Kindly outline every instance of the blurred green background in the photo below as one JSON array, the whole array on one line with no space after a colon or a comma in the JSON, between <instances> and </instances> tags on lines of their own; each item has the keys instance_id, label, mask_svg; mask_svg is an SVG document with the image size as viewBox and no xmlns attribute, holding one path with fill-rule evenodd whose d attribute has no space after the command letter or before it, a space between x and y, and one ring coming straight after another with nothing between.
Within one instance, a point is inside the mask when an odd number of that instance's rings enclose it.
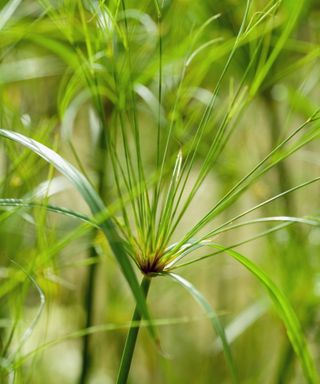
<instances>
[{"instance_id":1,"label":"blurred green background","mask_svg":"<svg viewBox=\"0 0 320 384\"><path fill-rule=\"evenodd\" d=\"M161 3L161 21L153 1L125 1L126 13L122 1L79 1L13 0L0 2L0 127L30 136L52 148L83 171L97 188L107 204L117 204L117 193L106 149L99 139L103 128L106 136L114 134L119 123L114 112L125 104L129 84L134 84L144 166L150 174L154 167L155 135L159 110L159 47L161 51L161 95L160 124L165 136L172 121L176 124L169 149L173 155L191 141L235 43L245 13L246 1L166 0ZM48 212L43 206L30 209L3 207L0 213L0 338L2 383L77 383L81 372L83 340L87 313L85 302L89 263L97 263L94 285L92 325L97 327L89 338L90 370L87 383L115 383L123 346L135 302L105 239L89 226L69 217ZM231 134L170 241L176 242L228 191L291 132L305 122L319 106L320 5L317 1L256 1L251 2L246 25L248 36L239 43L224 77L201 142L194 153L195 159L188 188L195 181L210 147L216 128L229 112ZM241 383L304 383L300 366L289 343L284 326L275 311L266 291L252 275L227 255L219 254L176 270L203 293L217 313L227 332ZM128 383L231 383L219 341L205 315L187 292L170 280L155 278L148 299L152 314L158 323L163 355L158 351L145 328L139 335ZM319 369L320 228L295 224L239 246L237 250L256 262L288 297L299 318L312 355ZM0 139L0 198L23 198L35 192L41 201L63 206L88 214L88 209L71 184L40 158L18 145ZM316 123L306 136L299 134L290 148L305 142L299 149L249 186L244 193L206 227L207 231L252 207L280 193L319 176L319 129ZM263 206L245 219L273 216L307 217L319 215L319 184L314 183ZM269 222L246 226L221 234L217 242L231 247L271 229ZM43 291L47 303L38 318L40 301L37 286ZM210 253L199 249L191 257L199 258ZM87 259L93 244L98 256ZM182 72L186 78L180 86Z\"/></svg>"}]
</instances>

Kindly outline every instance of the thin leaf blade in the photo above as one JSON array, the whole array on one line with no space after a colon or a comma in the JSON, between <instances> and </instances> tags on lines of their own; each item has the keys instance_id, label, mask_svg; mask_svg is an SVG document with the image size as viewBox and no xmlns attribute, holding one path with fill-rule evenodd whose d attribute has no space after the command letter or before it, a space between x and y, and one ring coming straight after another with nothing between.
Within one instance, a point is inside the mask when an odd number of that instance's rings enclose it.
<instances>
[{"instance_id":1,"label":"thin leaf blade","mask_svg":"<svg viewBox=\"0 0 320 384\"><path fill-rule=\"evenodd\" d=\"M175 281L188 291L188 292L203 309L210 319L214 330L220 338L222 344L225 357L232 379L232 383L238 383L237 375L237 371L235 365L232 355L230 346L226 336L224 328L219 319L217 315L205 297L187 280L183 278L179 275L172 273L165 273L162 275L168 277Z\"/></svg>"},{"instance_id":2,"label":"thin leaf blade","mask_svg":"<svg viewBox=\"0 0 320 384\"><path fill-rule=\"evenodd\" d=\"M0 129L0 136L4 138L9 139L18 143L29 149L49 163L66 177L76 188L88 205L91 211L95 215L104 212L108 212L107 208L100 197L83 174L79 172L76 168L57 153L48 147L33 139L16 132ZM108 217L100 226L105 235L118 262L123 274L129 285L137 304L138 309L144 318L152 323L147 304L132 265L125 250L122 240L116 231L110 217ZM157 341L156 332L152 324L149 329L153 338Z\"/></svg>"},{"instance_id":3,"label":"thin leaf blade","mask_svg":"<svg viewBox=\"0 0 320 384\"><path fill-rule=\"evenodd\" d=\"M315 384L319 382L319 377L312 358L308 349L306 341L299 321L290 303L286 297L267 275L264 271L259 268L256 264L241 254L235 251L213 243L211 246L224 252L235 259L251 272L267 290L275 306L275 308L279 316L282 320L286 328L289 339L296 354L301 364L307 382L311 384Z\"/></svg>"}]
</instances>

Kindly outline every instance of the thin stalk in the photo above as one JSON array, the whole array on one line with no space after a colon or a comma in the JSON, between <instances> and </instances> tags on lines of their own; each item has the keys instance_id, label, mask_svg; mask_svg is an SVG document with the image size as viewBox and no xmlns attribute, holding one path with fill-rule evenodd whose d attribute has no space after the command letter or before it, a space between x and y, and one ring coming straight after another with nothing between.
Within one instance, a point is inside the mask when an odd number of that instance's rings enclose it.
<instances>
[{"instance_id":1,"label":"thin stalk","mask_svg":"<svg viewBox=\"0 0 320 384\"><path fill-rule=\"evenodd\" d=\"M267 115L269 119L270 135L270 144L271 150L278 145L281 133L281 124L279 119L277 107L275 102L273 99L270 91L266 91L263 96L263 99L267 109ZM290 189L292 185L290 172L285 162L279 162L275 168L277 180L278 187L280 192L286 190ZM287 214L291 216L297 215L294 209L294 202L291 195L286 195L283 200Z\"/></svg>"},{"instance_id":2,"label":"thin stalk","mask_svg":"<svg viewBox=\"0 0 320 384\"><path fill-rule=\"evenodd\" d=\"M117 384L126 384L127 380L130 369L136 342L140 327L136 325L141 319L141 315L136 305L133 315L132 320L132 325L128 333L123 352L120 365L119 372L118 370ZM150 277L144 276L141 283L141 288L146 298L147 296L151 281Z\"/></svg>"},{"instance_id":3,"label":"thin stalk","mask_svg":"<svg viewBox=\"0 0 320 384\"><path fill-rule=\"evenodd\" d=\"M275 379L277 384L289 382L293 372L293 363L296 357L292 346L286 339L285 344L279 355L279 364L276 377ZM268 112L270 132L270 142L272 147L274 147L278 144L281 132L281 125L276 104L272 97L270 90L267 90L262 96ZM291 173L289 168L285 162L281 161L275 168L277 180L278 188L281 191L289 189L293 184L291 180ZM289 226L288 233L290 239L290 243L298 245L304 243L304 237L302 232L294 226ZM286 214L290 215L296 215L295 203L291 194L286 194L282 200ZM278 244L278 247L282 247L283 261L283 265L288 265L289 258L285 257L287 251L283 248L283 244ZM292 268L295 262L299 260L291 261L291 255L289 255L290 261L290 273L296 273L293 271L297 268ZM290 285L290 277L286 283L287 285L289 281L288 291L290 292L292 288ZM299 255L300 251L296 254ZM302 262L305 263L304 259ZM305 325L303 328L306 329Z\"/></svg>"},{"instance_id":4,"label":"thin stalk","mask_svg":"<svg viewBox=\"0 0 320 384\"><path fill-rule=\"evenodd\" d=\"M140 226L143 237L146 238L148 223L146 220L146 212L149 216L151 210L149 198L146 185L147 185L144 170L142 163L142 155L140 137L140 131L137 114L136 100L134 90L134 81L132 67L132 60L131 51L129 45L129 31L127 19L126 14L126 9L125 0L121 0L121 4L123 9L124 15L125 33L127 44L128 44L127 53L129 76L129 95L128 95L132 110L132 117L128 112L128 116L131 121L131 127L132 125L134 139L136 156L136 160L138 179L139 180L138 187L139 192L138 197L139 206L138 213L139 218L140 222L139 226Z\"/></svg>"},{"instance_id":5,"label":"thin stalk","mask_svg":"<svg viewBox=\"0 0 320 384\"><path fill-rule=\"evenodd\" d=\"M290 343L289 344L286 340L280 356L280 360L276 375L275 383L280 384L282 384L290 381L290 378L292 378L293 370L293 363L295 356L294 351Z\"/></svg>"},{"instance_id":6,"label":"thin stalk","mask_svg":"<svg viewBox=\"0 0 320 384\"><path fill-rule=\"evenodd\" d=\"M97 269L97 264L93 262L90 266L88 270L87 283L85 294L85 303L84 303L86 319L85 320L85 328L87 329L91 327L93 323L94 295L94 285ZM86 384L88 381L89 369L90 371L92 357L90 351L90 335L86 334L83 338L82 351L82 363L79 384ZM94 247L90 247L90 253L89 258L97 257L96 252Z\"/></svg>"},{"instance_id":7,"label":"thin stalk","mask_svg":"<svg viewBox=\"0 0 320 384\"><path fill-rule=\"evenodd\" d=\"M161 118L162 96L162 34L162 27L161 25L162 21L161 17L161 13L158 13L158 32L159 36L158 43L159 47L158 52L159 56L158 59L159 71L158 100L158 111L157 134L157 138L156 161L156 171L160 170L160 166L161 160L160 161L161 153ZM154 193L151 210L151 224L148 233L148 237L152 239L148 240L151 242L151 249L156 249L156 236L155 232L159 193L159 187L156 182L154 188Z\"/></svg>"},{"instance_id":8,"label":"thin stalk","mask_svg":"<svg viewBox=\"0 0 320 384\"><path fill-rule=\"evenodd\" d=\"M106 119L104 108L101 98L99 96L97 91L95 100L97 109L102 123L98 146L97 164L98 184L98 192L102 198L105 190L106 176L107 144ZM98 266L96 262L89 265L86 286L84 306L85 310L85 327L89 328L93 325L94 307L94 301L95 283ZM91 365L92 357L90 349L90 335L88 334L83 337L82 352L81 371L79 380L79 384L87 384ZM92 235L92 244L90 248L88 258L94 260L99 256L93 244L97 232L95 230ZM98 85L95 78L94 87L98 89Z\"/></svg>"},{"instance_id":9,"label":"thin stalk","mask_svg":"<svg viewBox=\"0 0 320 384\"><path fill-rule=\"evenodd\" d=\"M294 373L294 369L295 355L293 348L291 344L286 342L283 346L280 357L280 361L279 361L274 382L277 384L288 383L292 377ZM308 307L308 311L306 312L305 317L302 321L302 325L304 330L306 335L311 331L314 326L316 320L315 317L316 311L316 307Z\"/></svg>"}]
</instances>

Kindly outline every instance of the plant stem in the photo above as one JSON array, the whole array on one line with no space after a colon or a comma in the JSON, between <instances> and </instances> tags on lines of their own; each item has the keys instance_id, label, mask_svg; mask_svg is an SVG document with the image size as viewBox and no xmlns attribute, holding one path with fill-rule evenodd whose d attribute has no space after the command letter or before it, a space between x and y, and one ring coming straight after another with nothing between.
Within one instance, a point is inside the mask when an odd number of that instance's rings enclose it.
<instances>
[{"instance_id":1,"label":"plant stem","mask_svg":"<svg viewBox=\"0 0 320 384\"><path fill-rule=\"evenodd\" d=\"M86 290L85 295L85 302L84 306L86 311L85 327L86 329L92 326L93 319L94 299L94 285L97 269L97 265L98 264L94 263L89 266L88 273ZM90 337L89 333L83 337L82 352L82 363L79 384L84 384L87 382L89 371L91 364L91 355L89 345ZM94 247L90 247L90 253L89 258L97 257L96 252Z\"/></svg>"},{"instance_id":2,"label":"plant stem","mask_svg":"<svg viewBox=\"0 0 320 384\"><path fill-rule=\"evenodd\" d=\"M139 325L137 324L141 319L141 315L138 310L136 305L136 307L133 314L131 326L127 336L122 356L116 384L126 384L131 365L132 360L137 338L139 331ZM141 283L141 287L146 298L148 293L150 285L151 280L148 276L144 276Z\"/></svg>"},{"instance_id":3,"label":"plant stem","mask_svg":"<svg viewBox=\"0 0 320 384\"><path fill-rule=\"evenodd\" d=\"M279 140L281 137L281 124L276 103L273 98L270 90L267 90L263 96L266 106L268 113L269 124L270 130L270 151L274 148L279 144ZM276 175L278 184L278 188L276 192L280 191L284 191L290 189L293 184L291 180L290 170L285 162L282 161L278 163L276 169ZM294 209L295 205L292 196L289 194L283 197L284 207L288 215L295 216Z\"/></svg>"},{"instance_id":4,"label":"plant stem","mask_svg":"<svg viewBox=\"0 0 320 384\"><path fill-rule=\"evenodd\" d=\"M107 142L106 121L105 113L100 98L96 103L100 118L102 123L100 135L98 143L97 159L98 191L99 194L103 199L105 190L106 176ZM85 321L85 329L90 328L93 324L94 301L95 283L98 268L97 261L89 265L86 286L84 305L86 318ZM88 334L83 337L81 371L79 380L79 384L86 384L88 381L92 358L92 354L90 350L90 335ZM89 259L94 259L99 257L94 246L94 239L96 235L96 231L94 231L92 237L92 244L89 250ZM106 103L105 108L109 107Z\"/></svg>"},{"instance_id":5,"label":"plant stem","mask_svg":"<svg viewBox=\"0 0 320 384\"><path fill-rule=\"evenodd\" d=\"M292 345L286 340L283 348L280 354L280 360L276 375L276 383L280 384L289 382L293 375L294 361L296 357ZM277 147L281 133L281 123L278 112L277 104L272 97L270 89L263 94L263 98L267 108L268 112L270 132L270 138L271 148ZM282 161L275 167L278 186L276 192L288 190L294 185L292 181L292 175L290 169L285 162ZM302 232L294 226L293 226L287 230L290 238L290 244L295 244L300 247L305 241ZM286 214L293 217L297 216L296 205L292 196L289 194L283 197L283 203ZM284 262L283 266L287 269L289 264L290 275L296 274L300 269L299 262L298 258L294 263L290 255L290 260L288 261L285 257L283 258ZM295 279L289 278L286 282L288 292L293 290L292 284L295 284ZM282 254L283 256L287 253L286 249L283 249ZM303 329L307 330L307 325L303 323ZM305 260L302 260L302 262L305 269ZM282 245L278 244L278 248Z\"/></svg>"}]
</instances>

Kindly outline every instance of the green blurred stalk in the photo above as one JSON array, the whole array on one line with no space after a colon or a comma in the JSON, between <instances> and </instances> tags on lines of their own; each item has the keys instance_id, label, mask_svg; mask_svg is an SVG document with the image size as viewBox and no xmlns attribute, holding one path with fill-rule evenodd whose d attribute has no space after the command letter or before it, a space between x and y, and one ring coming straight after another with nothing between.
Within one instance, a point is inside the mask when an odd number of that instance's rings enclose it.
<instances>
[{"instance_id":1,"label":"green blurred stalk","mask_svg":"<svg viewBox=\"0 0 320 384\"><path fill-rule=\"evenodd\" d=\"M98 264L94 263L89 266L88 272L87 283L85 294L85 300L84 304L86 320L85 318L85 329L91 327L93 323L94 301L94 291L95 285L94 285L97 269L97 265ZM80 375L79 384L86 384L88 380L89 371L91 366L91 361L92 359L90 351L90 335L86 334L83 338L82 351L82 360L81 371ZM97 255L94 247L91 247L89 251L89 258L93 258L97 257Z\"/></svg>"},{"instance_id":2,"label":"green blurred stalk","mask_svg":"<svg viewBox=\"0 0 320 384\"><path fill-rule=\"evenodd\" d=\"M268 112L267 117L269 121L270 133L270 148L271 150L277 146L279 142L281 135L281 123L278 114L278 110L276 101L272 98L271 90L267 90L263 95L264 101ZM277 164L276 169L276 173L278 188L276 192L286 191L291 188L293 184L291 180L290 170L289 169L284 161L282 161ZM295 214L295 207L292 194L287 194L283 197L283 201L287 214L294 216Z\"/></svg>"},{"instance_id":3,"label":"green blurred stalk","mask_svg":"<svg viewBox=\"0 0 320 384\"><path fill-rule=\"evenodd\" d=\"M97 109L102 122L101 127L101 131L98 143L97 160L96 158L98 181L98 193L103 198L105 189L106 177L107 146L107 133L105 128L106 126L106 117L103 106L99 98L97 102ZM93 262L88 269L88 274L86 283L84 304L85 314L85 329L89 328L93 325L94 309L94 299L95 283L98 266L96 262ZM83 338L82 351L82 361L79 384L87 384L92 360L92 355L90 349L90 335L86 334ZM93 244L89 250L89 259L93 260L98 258L98 254ZM92 237L92 244L97 233L95 230ZM107 110L108 105L104 106Z\"/></svg>"},{"instance_id":4,"label":"green blurred stalk","mask_svg":"<svg viewBox=\"0 0 320 384\"><path fill-rule=\"evenodd\" d=\"M141 320L141 316L136 306L133 314L131 327L128 333L123 352L121 360L120 366L116 383L119 384L126 384L131 365L132 360L137 338L139 331L139 325L136 324ZM148 293L150 285L151 280L148 276L144 276L141 283L141 287L146 298Z\"/></svg>"},{"instance_id":5,"label":"green blurred stalk","mask_svg":"<svg viewBox=\"0 0 320 384\"><path fill-rule=\"evenodd\" d=\"M279 116L277 102L273 99L270 88L262 95L268 112L270 139L270 145L272 149L278 145L281 133L281 122ZM292 377L293 372L293 364L296 356L291 344L286 340L284 345L280 353L278 366L275 379L276 384L288 383ZM276 167L277 187L276 194L292 188L293 183L290 169L285 162L281 161ZM297 214L295 205L292 194L286 194L283 198L283 203L286 215L294 217L298 215ZM300 230L293 226L288 229L290 241L298 246L303 244L304 240ZM290 271L292 265L292 260L288 260L285 257L286 252L281 253L284 255L284 265L288 267L290 265ZM288 292L292 289L289 282ZM295 265L295 270L298 268Z\"/></svg>"},{"instance_id":6,"label":"green blurred stalk","mask_svg":"<svg viewBox=\"0 0 320 384\"><path fill-rule=\"evenodd\" d=\"M263 95L264 102L266 106L270 130L270 146L271 150L277 146L281 137L281 122L276 101L272 98L271 90L267 90ZM276 176L277 180L276 193L280 193L290 189L294 184L292 180L292 172L286 161L280 161L275 168ZM293 194L290 193L283 196L282 200L286 215L294 217L298 215ZM298 246L304 243L305 241L304 237L301 231L294 226L290 226L288 229L288 233L292 242ZM296 268L299 270L301 266L297 265ZM302 259L302 267L304 262ZM299 262L298 258L296 262ZM292 262L291 258L289 261Z\"/></svg>"}]
</instances>

